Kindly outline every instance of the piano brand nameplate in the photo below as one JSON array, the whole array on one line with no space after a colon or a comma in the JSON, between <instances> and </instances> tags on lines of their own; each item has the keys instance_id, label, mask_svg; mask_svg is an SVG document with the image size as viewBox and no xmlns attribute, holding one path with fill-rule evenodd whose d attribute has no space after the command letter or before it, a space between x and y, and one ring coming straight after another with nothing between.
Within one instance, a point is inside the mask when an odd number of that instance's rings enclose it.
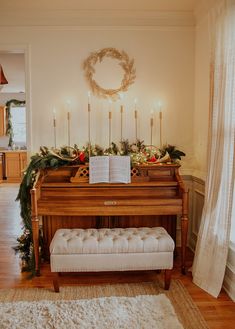
<instances>
[{"instance_id":1,"label":"piano brand nameplate","mask_svg":"<svg viewBox=\"0 0 235 329\"><path fill-rule=\"evenodd\" d=\"M109 201L104 201L104 205L107 206L114 206L118 204L117 201L115 201L109 200L111 201L107 200Z\"/></svg>"}]
</instances>

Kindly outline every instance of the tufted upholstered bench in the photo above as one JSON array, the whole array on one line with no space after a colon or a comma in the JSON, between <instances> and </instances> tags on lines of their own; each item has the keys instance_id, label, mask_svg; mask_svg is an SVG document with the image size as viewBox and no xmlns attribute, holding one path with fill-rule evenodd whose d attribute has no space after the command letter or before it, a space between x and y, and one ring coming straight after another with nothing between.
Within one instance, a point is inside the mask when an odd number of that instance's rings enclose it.
<instances>
[{"instance_id":1,"label":"tufted upholstered bench","mask_svg":"<svg viewBox=\"0 0 235 329\"><path fill-rule=\"evenodd\" d=\"M50 244L50 253L51 271L56 273L53 282L55 291L59 293L59 288L58 273L63 272L121 271L140 270L165 270L165 289L169 289L171 274L171 270L173 266L173 260L174 242L164 228L160 227L151 228L145 227L143 228L116 228L110 229L106 228L98 229L61 229L57 230Z\"/></svg>"}]
</instances>

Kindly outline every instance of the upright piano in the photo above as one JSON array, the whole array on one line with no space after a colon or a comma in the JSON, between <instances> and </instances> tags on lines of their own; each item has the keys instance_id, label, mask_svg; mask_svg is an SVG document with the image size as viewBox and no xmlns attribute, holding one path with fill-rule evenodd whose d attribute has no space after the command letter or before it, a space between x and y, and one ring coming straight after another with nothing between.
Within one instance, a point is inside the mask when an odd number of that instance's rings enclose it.
<instances>
[{"instance_id":1,"label":"upright piano","mask_svg":"<svg viewBox=\"0 0 235 329\"><path fill-rule=\"evenodd\" d=\"M188 192L185 187L179 172L179 165L174 164L154 165L136 165L131 172L131 183L125 184L107 183L89 184L89 166L65 166L55 170L45 169L40 172L31 191L32 217L32 224L36 269L38 276L40 272L39 255L39 220L42 219L44 250L45 254L49 257L49 245L56 230L60 228L86 228L117 227L146 227L163 226L176 242L176 219L179 214L181 218L181 239L182 273L185 273L185 259L188 225Z\"/></svg>"}]
</instances>

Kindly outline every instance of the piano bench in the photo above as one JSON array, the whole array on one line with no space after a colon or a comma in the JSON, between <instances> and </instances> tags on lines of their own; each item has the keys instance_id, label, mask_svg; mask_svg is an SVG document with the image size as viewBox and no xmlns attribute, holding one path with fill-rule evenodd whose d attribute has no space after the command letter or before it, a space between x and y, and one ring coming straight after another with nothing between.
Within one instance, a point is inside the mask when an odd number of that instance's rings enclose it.
<instances>
[{"instance_id":1,"label":"piano bench","mask_svg":"<svg viewBox=\"0 0 235 329\"><path fill-rule=\"evenodd\" d=\"M155 227L151 228L145 227L141 228L122 228L82 229L61 229L57 230L50 244L50 256L51 272L56 272L53 282L55 291L59 293L59 287L58 274L62 272L90 272L113 271L150 270L165 270L165 289L169 289L171 276L171 270L173 267L173 261L174 241L163 227Z\"/></svg>"}]
</instances>

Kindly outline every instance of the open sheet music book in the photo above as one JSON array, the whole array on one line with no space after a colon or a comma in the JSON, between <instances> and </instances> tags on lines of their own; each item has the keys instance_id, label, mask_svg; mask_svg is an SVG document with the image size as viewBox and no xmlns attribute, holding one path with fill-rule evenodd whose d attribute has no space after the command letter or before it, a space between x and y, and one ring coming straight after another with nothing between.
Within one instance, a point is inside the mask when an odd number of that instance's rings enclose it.
<instances>
[{"instance_id":1,"label":"open sheet music book","mask_svg":"<svg viewBox=\"0 0 235 329\"><path fill-rule=\"evenodd\" d=\"M89 159L89 184L98 183L131 183L131 174L130 169L131 165L129 156L94 156Z\"/></svg>"}]
</instances>

